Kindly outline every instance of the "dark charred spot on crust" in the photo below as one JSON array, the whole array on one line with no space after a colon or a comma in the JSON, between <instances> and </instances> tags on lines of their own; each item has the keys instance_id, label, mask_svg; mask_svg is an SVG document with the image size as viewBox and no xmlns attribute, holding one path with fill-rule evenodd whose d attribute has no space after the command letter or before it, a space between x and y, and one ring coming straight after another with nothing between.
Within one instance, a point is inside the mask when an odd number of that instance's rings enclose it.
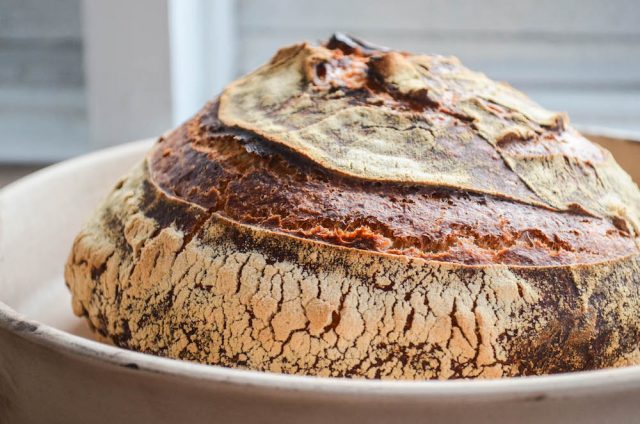
<instances>
[{"instance_id":1,"label":"dark charred spot on crust","mask_svg":"<svg viewBox=\"0 0 640 424\"><path fill-rule=\"evenodd\" d=\"M341 319L340 313L337 311L332 311L331 314L331 321L324 329L325 333L327 331L334 330L337 328L340 322L340 317Z\"/></svg>"},{"instance_id":2,"label":"dark charred spot on crust","mask_svg":"<svg viewBox=\"0 0 640 424\"><path fill-rule=\"evenodd\" d=\"M612 221L613 225L622 233L628 236L631 232L628 222L624 219L617 216L613 216Z\"/></svg>"},{"instance_id":3,"label":"dark charred spot on crust","mask_svg":"<svg viewBox=\"0 0 640 424\"><path fill-rule=\"evenodd\" d=\"M120 321L120 327L119 325L120 330L113 334L111 338L115 345L123 348L128 347L129 342L132 338L130 327L128 321L124 319Z\"/></svg>"},{"instance_id":4,"label":"dark charred spot on crust","mask_svg":"<svg viewBox=\"0 0 640 424\"><path fill-rule=\"evenodd\" d=\"M154 219L158 224L162 228L175 224L177 228L187 233L191 232L198 221L205 213L201 210L195 208L189 204L181 201L162 196L149 180L143 181L143 194L140 209L149 217Z\"/></svg>"},{"instance_id":5,"label":"dark charred spot on crust","mask_svg":"<svg viewBox=\"0 0 640 424\"><path fill-rule=\"evenodd\" d=\"M92 329L96 332L101 336L106 338L108 337L113 338L109 336L108 331L108 323L107 319L102 311L100 311L95 315L95 319L97 322L92 325Z\"/></svg>"},{"instance_id":6,"label":"dark charred spot on crust","mask_svg":"<svg viewBox=\"0 0 640 424\"><path fill-rule=\"evenodd\" d=\"M427 89L420 89L405 93L400 92L398 88L387 82L386 77L388 62L392 59L387 55L373 57L369 60L368 75L370 88L374 91L379 92L385 92L389 94L398 101L407 105L412 110L421 111L427 108L438 109L441 105L430 97Z\"/></svg>"},{"instance_id":7,"label":"dark charred spot on crust","mask_svg":"<svg viewBox=\"0 0 640 424\"><path fill-rule=\"evenodd\" d=\"M315 68L316 73L316 77L322 80L326 77L327 72L326 68L326 64L323 62L321 62L317 64Z\"/></svg>"},{"instance_id":8,"label":"dark charred spot on crust","mask_svg":"<svg viewBox=\"0 0 640 424\"><path fill-rule=\"evenodd\" d=\"M124 224L118 214L111 210L109 209L103 211L102 220L107 234L116 242L116 247L126 254L130 254L132 250L131 247L122 236L124 233Z\"/></svg>"},{"instance_id":9,"label":"dark charred spot on crust","mask_svg":"<svg viewBox=\"0 0 640 424\"><path fill-rule=\"evenodd\" d=\"M93 267L91 270L91 278L94 280L98 280L102 274L106 271L107 267L107 262L105 261L104 263L97 267Z\"/></svg>"},{"instance_id":10,"label":"dark charred spot on crust","mask_svg":"<svg viewBox=\"0 0 640 424\"><path fill-rule=\"evenodd\" d=\"M409 331L411 328L414 320L415 314L415 310L413 309L411 309L408 316L407 317L403 330L405 333Z\"/></svg>"},{"instance_id":11,"label":"dark charred spot on crust","mask_svg":"<svg viewBox=\"0 0 640 424\"><path fill-rule=\"evenodd\" d=\"M624 311L618 308L605 314L607 299L616 298L618 292L630 291L636 295L640 295L640 288L634 282L621 279L613 272L606 275L590 275L591 270L574 271L562 268L546 269L530 269L513 270L518 275L530 281L544 294L537 307L554 312L552 321L545 324L542 329L533 327L519 335L518 339L508 340L512 345L509 361L518 367L518 375L540 375L601 368L607 366L618 358L631 353L636 349L640 336L636 325L624 325ZM588 304L584 305L584 298L579 283L599 278L597 289L589 298Z\"/></svg>"},{"instance_id":12,"label":"dark charred spot on crust","mask_svg":"<svg viewBox=\"0 0 640 424\"><path fill-rule=\"evenodd\" d=\"M394 290L394 285L392 284L384 285L374 284L374 287L384 292L390 292Z\"/></svg>"},{"instance_id":13,"label":"dark charred spot on crust","mask_svg":"<svg viewBox=\"0 0 640 424\"><path fill-rule=\"evenodd\" d=\"M504 148L508 145L514 143L518 143L527 142L531 140L531 136L525 137L521 134L513 132L509 132L502 135L495 141L499 147Z\"/></svg>"},{"instance_id":14,"label":"dark charred spot on crust","mask_svg":"<svg viewBox=\"0 0 640 424\"><path fill-rule=\"evenodd\" d=\"M122 188L125 180L124 179L120 179L116 184L114 188L114 190L118 190Z\"/></svg>"},{"instance_id":15,"label":"dark charred spot on crust","mask_svg":"<svg viewBox=\"0 0 640 424\"><path fill-rule=\"evenodd\" d=\"M387 47L377 46L364 41L351 35L340 32L335 32L325 44L328 49L335 50L340 50L347 55L357 53L365 55L372 55L377 53L389 51Z\"/></svg>"}]
</instances>

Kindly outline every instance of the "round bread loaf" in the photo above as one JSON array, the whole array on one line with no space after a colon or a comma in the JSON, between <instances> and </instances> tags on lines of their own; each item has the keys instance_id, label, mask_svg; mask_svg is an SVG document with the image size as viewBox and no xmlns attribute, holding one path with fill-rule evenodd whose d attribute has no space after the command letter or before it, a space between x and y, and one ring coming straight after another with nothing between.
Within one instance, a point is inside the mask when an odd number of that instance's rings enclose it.
<instances>
[{"instance_id":1,"label":"round bread loaf","mask_svg":"<svg viewBox=\"0 0 640 424\"><path fill-rule=\"evenodd\" d=\"M327 376L406 379L440 379L537 375L640 363L640 191L607 151L588 141L569 125L565 115L546 111L515 89L464 68L456 58L412 54L374 47L351 37L336 35L322 47L305 43L281 49L269 63L233 83L189 121L161 138L146 158L118 183L75 240L65 271L75 314L86 316L94 332L118 346L167 357L257 370Z\"/></svg>"}]
</instances>

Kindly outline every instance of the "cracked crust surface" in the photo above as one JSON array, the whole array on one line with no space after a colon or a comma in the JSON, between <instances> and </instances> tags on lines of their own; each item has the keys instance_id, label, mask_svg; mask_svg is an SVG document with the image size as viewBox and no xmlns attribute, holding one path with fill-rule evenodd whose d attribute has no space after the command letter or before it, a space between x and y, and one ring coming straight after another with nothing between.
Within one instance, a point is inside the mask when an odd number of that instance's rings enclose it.
<instances>
[{"instance_id":1,"label":"cracked crust surface","mask_svg":"<svg viewBox=\"0 0 640 424\"><path fill-rule=\"evenodd\" d=\"M565 117L545 111L514 90L465 69L454 59L393 52L336 36L326 46L299 45L280 51L269 64L235 83L192 120L160 140L148 157L119 182L76 238L64 272L76 314L85 316L97 334L119 346L166 357L266 371L342 377L409 379L489 378L575 371L639 363L640 263L637 234L638 190L605 151L589 143L567 125Z\"/></svg>"}]
</instances>

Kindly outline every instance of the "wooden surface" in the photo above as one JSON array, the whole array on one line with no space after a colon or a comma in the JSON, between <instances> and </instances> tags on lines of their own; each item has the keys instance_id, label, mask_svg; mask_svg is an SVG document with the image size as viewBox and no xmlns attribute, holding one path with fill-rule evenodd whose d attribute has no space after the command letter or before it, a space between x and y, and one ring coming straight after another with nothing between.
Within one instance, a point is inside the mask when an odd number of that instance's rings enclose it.
<instances>
[{"instance_id":1,"label":"wooden surface","mask_svg":"<svg viewBox=\"0 0 640 424\"><path fill-rule=\"evenodd\" d=\"M638 185L640 185L640 139L626 139L614 138L604 135L586 134L589 139L599 144L609 150L614 156L616 160L631 176Z\"/></svg>"},{"instance_id":2,"label":"wooden surface","mask_svg":"<svg viewBox=\"0 0 640 424\"><path fill-rule=\"evenodd\" d=\"M42 167L38 165L11 165L5 164L0 166L0 188L5 186L10 183L31 173L36 171Z\"/></svg>"}]
</instances>

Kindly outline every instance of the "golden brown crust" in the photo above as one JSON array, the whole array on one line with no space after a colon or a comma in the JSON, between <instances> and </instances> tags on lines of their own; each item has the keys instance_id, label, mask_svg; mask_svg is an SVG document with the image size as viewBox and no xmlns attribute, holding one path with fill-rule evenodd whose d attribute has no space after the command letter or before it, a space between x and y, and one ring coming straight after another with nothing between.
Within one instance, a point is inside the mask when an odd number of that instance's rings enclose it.
<instances>
[{"instance_id":1,"label":"golden brown crust","mask_svg":"<svg viewBox=\"0 0 640 424\"><path fill-rule=\"evenodd\" d=\"M575 212L559 211L484 194L439 187L365 181L328 173L320 167L273 149L260 137L232 130L218 122L216 103L212 103L185 125L165 137L150 156L151 180L168 193L238 222L339 245L450 262L471 264L494 263L535 266L597 262L638 252L632 235L618 228L608 220Z\"/></svg>"},{"instance_id":2,"label":"golden brown crust","mask_svg":"<svg viewBox=\"0 0 640 424\"><path fill-rule=\"evenodd\" d=\"M120 182L76 238L64 272L76 314L86 316L94 331L118 346L169 357L250 369L316 375L376 378L437 379L532 375L626 365L640 362L640 262L638 228L640 192L609 155L569 127L565 116L545 111L516 90L465 69L453 58L417 56L377 48L340 36L321 48L304 44L281 50L267 65L228 87L218 103L207 105L199 115L161 140L148 157Z\"/></svg>"},{"instance_id":3,"label":"golden brown crust","mask_svg":"<svg viewBox=\"0 0 640 424\"><path fill-rule=\"evenodd\" d=\"M192 218L203 210L165 194L150 183L146 164L141 164L115 190L77 238L64 274L72 292L76 314L86 315L94 330L119 346L168 357L269 371L317 375L407 379L492 377L543 374L637 363L640 332L638 320L640 263L637 255L588 266L545 267L469 266L433 262L332 246L235 223L214 214L195 226Z\"/></svg>"}]
</instances>

